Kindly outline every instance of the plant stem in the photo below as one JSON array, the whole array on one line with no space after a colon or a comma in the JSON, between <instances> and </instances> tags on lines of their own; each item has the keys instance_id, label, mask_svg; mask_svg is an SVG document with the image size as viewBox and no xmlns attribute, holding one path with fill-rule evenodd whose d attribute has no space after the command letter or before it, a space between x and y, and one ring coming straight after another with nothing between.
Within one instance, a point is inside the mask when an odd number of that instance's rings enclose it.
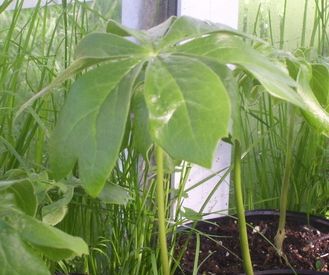
<instances>
[{"instance_id":1,"label":"plant stem","mask_svg":"<svg viewBox=\"0 0 329 275\"><path fill-rule=\"evenodd\" d=\"M280 213L278 229L276 235L274 239L276 247L280 256L283 256L282 248L285 237L286 212L287 208L287 200L290 183L290 181L292 158L293 152L292 154L293 133L294 129L295 115L294 107L289 104L289 121L287 135L287 145L286 150L287 154L286 157L283 177L282 184L280 199Z\"/></svg>"},{"instance_id":2,"label":"plant stem","mask_svg":"<svg viewBox=\"0 0 329 275\"><path fill-rule=\"evenodd\" d=\"M241 150L239 141L235 140L234 151L234 174L235 202L237 210L239 228L240 240L241 249L244 269L247 275L251 275L254 274L253 271L251 259L249 251L249 246L248 241L247 230L243 200L242 190L241 183Z\"/></svg>"},{"instance_id":3,"label":"plant stem","mask_svg":"<svg viewBox=\"0 0 329 275\"><path fill-rule=\"evenodd\" d=\"M164 191L164 166L163 161L164 157L163 154L163 150L158 146L156 146L156 152L157 174L157 178L156 182L157 186L157 199L158 217L159 235L159 239L161 259L161 263L164 275L169 275L169 268L168 253L167 246L166 231L165 212L165 208L164 204L165 200Z\"/></svg>"}]
</instances>

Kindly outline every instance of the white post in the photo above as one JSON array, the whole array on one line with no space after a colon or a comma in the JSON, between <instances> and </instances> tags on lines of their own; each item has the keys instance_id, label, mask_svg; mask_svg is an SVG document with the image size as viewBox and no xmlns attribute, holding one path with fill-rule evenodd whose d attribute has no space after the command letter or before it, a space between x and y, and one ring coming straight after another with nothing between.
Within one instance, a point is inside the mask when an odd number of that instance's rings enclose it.
<instances>
[{"instance_id":1,"label":"white post","mask_svg":"<svg viewBox=\"0 0 329 275\"><path fill-rule=\"evenodd\" d=\"M178 0L178 15L186 15L201 19L224 24L234 28L238 28L238 14L239 0ZM196 165L193 165L188 179L186 189L215 173L229 167L231 160L231 145L220 141L211 169L206 169ZM189 191L188 196L183 203L183 207L186 207L198 212L216 185L220 180L225 172L224 171L213 177L192 190ZM229 174L216 191L204 209L203 213L213 213L206 216L206 218L210 218L217 217L222 214L227 214L228 210L229 190ZM179 175L175 174L175 182L176 188L179 181Z\"/></svg>"}]
</instances>

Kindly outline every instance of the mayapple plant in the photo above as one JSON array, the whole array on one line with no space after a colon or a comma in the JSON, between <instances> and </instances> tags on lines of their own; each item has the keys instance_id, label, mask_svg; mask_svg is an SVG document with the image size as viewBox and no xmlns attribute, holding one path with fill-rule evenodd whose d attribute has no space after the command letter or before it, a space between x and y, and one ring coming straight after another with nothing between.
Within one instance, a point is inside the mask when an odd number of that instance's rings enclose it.
<instances>
[{"instance_id":1,"label":"mayapple plant","mask_svg":"<svg viewBox=\"0 0 329 275\"><path fill-rule=\"evenodd\" d=\"M52 226L62 218L58 217L58 211L64 204L69 202L73 194L74 187L56 183L52 186L57 186L62 185L65 194L63 199L48 205L44 207L42 197L45 197L48 189L52 188L45 173L35 174L28 174L25 170L11 169L5 175L0 178L0 265L1 267L0 274L26 274L47 275L51 274L44 260L47 259L55 261L72 258L76 256L81 256L88 253L88 246L81 238L72 236ZM42 222L37 217L37 213L43 205L43 216Z\"/></svg>"},{"instance_id":2,"label":"mayapple plant","mask_svg":"<svg viewBox=\"0 0 329 275\"><path fill-rule=\"evenodd\" d=\"M175 160L184 160L210 168L216 146L220 139L230 135L235 145L235 175L236 197L245 270L249 275L253 272L249 254L239 172L240 160L239 127L235 119L239 111L238 92L231 69L226 65L231 64L256 78L272 96L290 103L303 111L314 124L329 132L328 116L315 100L304 100L304 95L300 90L296 81L289 76L288 72L278 60L274 62L259 49L255 49L250 46L250 37L222 25L183 16L170 18L163 23L146 31L138 31L127 28L114 21L109 21L106 33L92 33L83 38L77 47L74 62L50 85L37 94L22 107L21 111L34 101L68 78L79 72L85 71L74 83L66 99L50 141L50 165L54 178L58 180L67 176L78 162L79 177L87 193L94 197L100 194L117 160L125 133L127 120L132 118L136 128L135 136L137 149L142 152L154 145L157 165L157 200L162 273L166 275L170 273L167 249L165 211L163 190L164 162L165 153Z\"/></svg>"}]
</instances>

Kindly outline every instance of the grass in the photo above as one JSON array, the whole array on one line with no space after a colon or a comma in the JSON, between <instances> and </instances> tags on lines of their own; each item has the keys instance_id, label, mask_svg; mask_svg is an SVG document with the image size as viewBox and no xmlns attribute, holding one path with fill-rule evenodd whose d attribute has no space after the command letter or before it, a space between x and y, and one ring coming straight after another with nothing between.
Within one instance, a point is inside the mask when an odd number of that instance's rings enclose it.
<instances>
[{"instance_id":1,"label":"grass","mask_svg":"<svg viewBox=\"0 0 329 275\"><path fill-rule=\"evenodd\" d=\"M15 121L15 113L21 104L52 81L56 75L71 63L75 46L84 35L94 30L103 30L108 19L119 19L120 3L115 1L98 0L92 5L76 1L72 4L55 5L25 10L21 9L23 1L18 1L15 11L4 11L0 9L0 175L17 168L38 172L48 170L47 144L49 135L56 123L57 115L70 85L69 81L60 86L53 94L42 98L35 102L33 106ZM90 246L90 255L68 261L48 263L52 270L87 272L93 274L162 274L158 269L160 254L156 237L158 229L156 225L155 172L152 163L142 162L137 152L132 149L132 136L123 152L109 181L128 189L133 202L126 205L105 204L86 195L83 190L76 190L65 218L58 226L67 232L84 238ZM283 149L286 143L287 122L287 106L277 102L263 94L255 99L252 91L261 88L249 78L240 79L242 89L246 92L243 121L244 130L253 134L245 136L244 146L248 152L243 160L243 179L256 179L243 183L247 187L244 191L248 208L277 207L280 190L284 159ZM328 211L327 201L329 192L328 171L328 141L314 132L306 123L298 122L296 129L297 138L294 145L293 189L289 201L289 208L323 214ZM176 240L175 230L186 220L181 211L181 205L185 195L184 186L190 168L189 164L182 164L180 189L173 191L170 175L164 176L165 200L172 200L164 214L168 222L166 230L170 234L169 245L169 256L172 269L178 264L173 257L173 247ZM327 53L328 38L326 34L328 15L326 2L316 0L315 18L311 34L304 35L309 17L307 0L304 6L304 18L301 28L301 46L315 46L320 53ZM273 16L269 10L262 16L260 6L252 32L258 33L259 26L262 26L262 36L275 45L275 31L271 20ZM289 12L281 25L280 45L285 48L286 34L284 26L289 23ZM203 209L213 194L212 192L201 209ZM196 213L196 219L202 217L203 213ZM175 201L176 211L171 212Z\"/></svg>"},{"instance_id":2,"label":"grass","mask_svg":"<svg viewBox=\"0 0 329 275\"><path fill-rule=\"evenodd\" d=\"M265 94L255 95L257 90L262 89L258 84L248 77L244 76L240 81L242 99L244 103L243 115L241 119L245 133L250 133L244 137L244 148L248 152L243 162L243 177L245 181L245 200L248 209L261 208L278 208L285 160L285 150L287 142L288 118L288 109L286 105L272 99ZM258 1L257 11L248 10L256 3L244 5L244 12L249 15L240 25L243 30L256 35L266 40L273 45L285 49L293 50L297 46L302 48L295 52L310 62L324 64L325 60L317 55L326 56L328 51L328 0L319 0L298 2L298 7L304 7L300 17L293 16L294 12L292 8L297 5L297 1L285 0L274 3L270 2ZM292 187L289 192L288 209L325 215L328 210L328 171L327 166L329 158L328 151L328 142L327 138L316 133L312 129L304 120L297 116L295 125L293 150L292 173L290 179ZM300 34L297 38L292 35L290 31L292 24L295 32ZM275 9L280 10L279 16L275 13ZM299 24L296 18L301 18ZM274 28L279 23L280 28ZM254 17L249 16L253 13Z\"/></svg>"},{"instance_id":3,"label":"grass","mask_svg":"<svg viewBox=\"0 0 329 275\"><path fill-rule=\"evenodd\" d=\"M103 30L108 19L118 19L120 6L119 1L109 1L99 0L92 5L76 1L71 4L55 5L42 7L38 5L33 9L22 9L23 1L18 1L15 11L2 11L0 18L0 93L0 173L4 174L9 170L19 168L31 172L48 171L47 145L49 136L56 122L58 113L70 85L69 81L60 86L53 94L38 99L33 106L15 120L15 114L21 104L52 81L58 73L67 67L72 61L75 46L82 37L90 31ZM150 274L162 274L158 269L160 253L156 237L158 230L156 224L155 171L153 165L141 161L138 153L133 151L131 143L133 138L131 136L109 181L130 190L130 195L133 202L126 205L107 204L86 195L82 189L75 190L74 196L68 207L66 216L57 226L70 234L82 237L89 245L90 255L66 261L49 262L49 266L52 271L70 272L75 271L85 272L89 274ZM171 189L171 176L164 175L165 201L171 200L164 214L167 220L166 232L171 234L169 245L170 265L174 267L173 249L176 238L174 233L176 229L186 218L181 215L180 207L185 195L184 186L189 169L189 164L184 164L178 173L182 173L180 188L176 190ZM45 205L50 201L61 198L62 194L54 190L47 200L41 203ZM174 202L176 202L175 213L172 213Z\"/></svg>"}]
</instances>

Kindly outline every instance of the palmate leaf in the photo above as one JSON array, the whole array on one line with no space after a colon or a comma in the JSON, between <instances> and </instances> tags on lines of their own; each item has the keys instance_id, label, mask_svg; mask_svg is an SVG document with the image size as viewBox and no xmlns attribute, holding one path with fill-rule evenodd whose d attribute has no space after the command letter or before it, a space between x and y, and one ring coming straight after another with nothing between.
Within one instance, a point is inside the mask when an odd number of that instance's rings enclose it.
<instances>
[{"instance_id":1,"label":"palmate leaf","mask_svg":"<svg viewBox=\"0 0 329 275\"><path fill-rule=\"evenodd\" d=\"M131 99L133 84L141 66L135 66L140 61L132 59L117 63L115 62L103 65L81 76L79 80L75 82L62 110L56 127L50 141L50 160L55 178L60 179L67 175L71 170L78 159L79 173L82 184L88 193L93 196L97 196L102 189L108 176L115 164L120 148L124 134Z\"/></svg>"},{"instance_id":2,"label":"palmate leaf","mask_svg":"<svg viewBox=\"0 0 329 275\"><path fill-rule=\"evenodd\" d=\"M148 66L146 71L145 90L145 98L149 113L149 123L150 131L154 141L162 147L172 157L179 160L183 159L210 168L215 148L220 138L226 136L228 132L228 122L230 115L230 102L224 86L218 76L203 63L193 58L176 56L161 56L153 59Z\"/></svg>"},{"instance_id":3,"label":"palmate leaf","mask_svg":"<svg viewBox=\"0 0 329 275\"><path fill-rule=\"evenodd\" d=\"M108 60L117 60L131 58L141 58L147 55L150 50L146 47L136 44L124 38L114 34L108 33L93 33L88 35L80 41L75 52L75 61L66 69L57 76L51 83L36 94L21 106L16 115L16 117L18 116L37 99L43 96L60 84L82 70L91 66Z\"/></svg>"},{"instance_id":4,"label":"palmate leaf","mask_svg":"<svg viewBox=\"0 0 329 275\"><path fill-rule=\"evenodd\" d=\"M109 33L91 33L80 41L76 49L75 54L75 63L80 63L84 68L84 64L92 63L97 62L104 60L126 58L131 57L136 58L145 56L145 55L149 50L128 40L116 35Z\"/></svg>"},{"instance_id":5,"label":"palmate leaf","mask_svg":"<svg viewBox=\"0 0 329 275\"><path fill-rule=\"evenodd\" d=\"M171 49L177 53L200 57L206 57L223 64L233 64L238 65L245 69L256 77L271 95L291 103L301 108L305 107L303 101L293 88L297 85L293 79L289 77L288 73L276 64L269 61L268 58L251 48L238 37L236 36L224 33L218 33L195 39Z\"/></svg>"}]
</instances>

